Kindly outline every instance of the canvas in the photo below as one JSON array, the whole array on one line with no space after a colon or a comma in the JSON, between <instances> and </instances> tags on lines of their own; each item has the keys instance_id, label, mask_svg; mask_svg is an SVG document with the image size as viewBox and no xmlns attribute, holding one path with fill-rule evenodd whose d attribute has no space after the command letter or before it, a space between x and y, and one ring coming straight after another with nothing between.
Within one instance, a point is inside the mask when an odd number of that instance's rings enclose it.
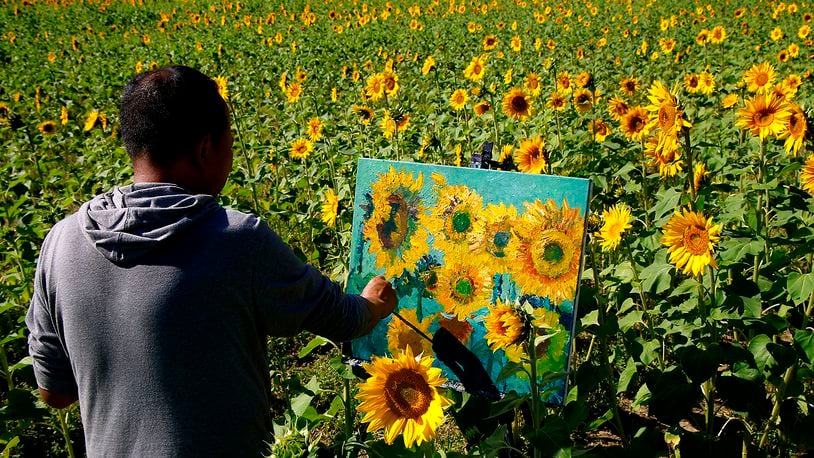
<instances>
[{"instance_id":1,"label":"canvas","mask_svg":"<svg viewBox=\"0 0 814 458\"><path fill-rule=\"evenodd\" d=\"M356 183L348 292L358 293L373 275L383 275L393 283L399 297L398 314L430 338L441 328L445 328L473 353L500 392L529 393L527 346L522 343L534 341L538 374L544 382L541 397L550 404L563 403L576 313L576 300L584 250L586 211L590 195L590 181L585 179L367 159L359 159ZM396 353L410 345L414 353L433 354L432 344L398 317L392 315L378 324L371 334L352 341L352 355L362 360ZM436 364L453 384L458 381L451 369L438 360Z\"/></svg>"}]
</instances>

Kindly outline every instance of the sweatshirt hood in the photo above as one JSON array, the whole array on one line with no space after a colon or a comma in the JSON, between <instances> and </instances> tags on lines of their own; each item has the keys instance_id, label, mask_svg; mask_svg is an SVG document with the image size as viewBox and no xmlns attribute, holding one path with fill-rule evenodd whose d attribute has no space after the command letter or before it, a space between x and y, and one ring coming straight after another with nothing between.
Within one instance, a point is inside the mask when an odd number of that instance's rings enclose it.
<instances>
[{"instance_id":1,"label":"sweatshirt hood","mask_svg":"<svg viewBox=\"0 0 814 458\"><path fill-rule=\"evenodd\" d=\"M114 188L113 190L95 197L80 208L78 212L79 225L86 238L109 260L116 263L126 263L131 262L175 235L197 224L219 208L214 196L200 194L195 196L185 189L173 184L157 183L136 183L128 186Z\"/></svg>"}]
</instances>

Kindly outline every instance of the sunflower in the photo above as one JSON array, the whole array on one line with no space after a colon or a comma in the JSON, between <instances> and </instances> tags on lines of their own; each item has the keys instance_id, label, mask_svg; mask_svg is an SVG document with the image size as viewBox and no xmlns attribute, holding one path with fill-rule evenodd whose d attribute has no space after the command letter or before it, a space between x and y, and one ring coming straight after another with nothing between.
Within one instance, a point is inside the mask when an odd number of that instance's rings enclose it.
<instances>
[{"instance_id":1,"label":"sunflower","mask_svg":"<svg viewBox=\"0 0 814 458\"><path fill-rule=\"evenodd\" d=\"M788 52L790 56L790 57L795 58L799 56L799 52L800 50L799 46L795 43L791 43L788 48Z\"/></svg>"},{"instance_id":2,"label":"sunflower","mask_svg":"<svg viewBox=\"0 0 814 458\"><path fill-rule=\"evenodd\" d=\"M696 190L700 188L709 173L704 163L698 163L694 165L693 176L693 184Z\"/></svg>"},{"instance_id":3,"label":"sunflower","mask_svg":"<svg viewBox=\"0 0 814 458\"><path fill-rule=\"evenodd\" d=\"M589 89L580 88L574 92L573 101L574 106L577 112L584 113L588 111L592 108L593 104L593 95Z\"/></svg>"},{"instance_id":4,"label":"sunflower","mask_svg":"<svg viewBox=\"0 0 814 458\"><path fill-rule=\"evenodd\" d=\"M440 327L445 329L451 333L457 340L466 345L470 338L474 327L465 319L459 320L456 315L449 318L439 314L438 323Z\"/></svg>"},{"instance_id":5,"label":"sunflower","mask_svg":"<svg viewBox=\"0 0 814 458\"><path fill-rule=\"evenodd\" d=\"M525 203L526 212L515 226L515 236L510 240L508 251L512 260L511 275L523 294L548 297L552 303L560 303L566 300L573 300L577 285L577 277L579 272L584 225L579 209L569 207L566 199L560 208L552 198L545 203L537 200L532 203Z\"/></svg>"},{"instance_id":6,"label":"sunflower","mask_svg":"<svg viewBox=\"0 0 814 458\"><path fill-rule=\"evenodd\" d=\"M515 206L506 206L502 201L499 205L488 204L484 212L484 218L483 231L469 233L469 240L472 251L479 259L479 263L489 267L491 272L505 272L508 266L509 259L506 250L513 235L512 228L518 216Z\"/></svg>"},{"instance_id":7,"label":"sunflower","mask_svg":"<svg viewBox=\"0 0 814 458\"><path fill-rule=\"evenodd\" d=\"M668 150L673 149L678 142L678 134L682 129L691 127L691 124L683 118L683 110L677 104L677 100L673 94L668 91L664 92L665 86L657 87L661 84L657 81L651 86L649 98L652 104L645 107L652 115L648 124L647 128L651 130L660 128L661 134L658 139L663 142L663 149Z\"/></svg>"},{"instance_id":8,"label":"sunflower","mask_svg":"<svg viewBox=\"0 0 814 458\"><path fill-rule=\"evenodd\" d=\"M394 119L390 116L390 112L385 109L380 126L382 130L382 134L384 138L391 138L396 131L396 123Z\"/></svg>"},{"instance_id":9,"label":"sunflower","mask_svg":"<svg viewBox=\"0 0 814 458\"><path fill-rule=\"evenodd\" d=\"M333 189L328 189L321 206L321 220L329 227L335 226L338 211L339 199Z\"/></svg>"},{"instance_id":10,"label":"sunflower","mask_svg":"<svg viewBox=\"0 0 814 458\"><path fill-rule=\"evenodd\" d=\"M307 129L307 133L311 141L314 142L318 141L322 136L323 123L321 121L319 117L312 117L308 123Z\"/></svg>"},{"instance_id":11,"label":"sunflower","mask_svg":"<svg viewBox=\"0 0 814 458\"><path fill-rule=\"evenodd\" d=\"M229 99L228 81L226 77L222 76L217 76L212 78L217 85L217 89L220 95L224 101L228 101Z\"/></svg>"},{"instance_id":12,"label":"sunflower","mask_svg":"<svg viewBox=\"0 0 814 458\"><path fill-rule=\"evenodd\" d=\"M787 154L790 153L795 157L802 146L806 136L807 130L807 122L805 114L796 102L789 102L789 110L790 114L785 123L784 129L778 138L782 139L785 138L785 149Z\"/></svg>"},{"instance_id":13,"label":"sunflower","mask_svg":"<svg viewBox=\"0 0 814 458\"><path fill-rule=\"evenodd\" d=\"M288 103L293 104L297 102L300 98L303 92L302 84L296 81L288 85L287 84L285 93L287 98Z\"/></svg>"},{"instance_id":14,"label":"sunflower","mask_svg":"<svg viewBox=\"0 0 814 458\"><path fill-rule=\"evenodd\" d=\"M664 226L661 243L667 247L670 255L669 260L678 269L683 269L684 274L702 275L707 266L717 267L713 254L714 246L719 240L720 226L712 224L712 218L706 218L703 214L686 209L676 212Z\"/></svg>"},{"instance_id":15,"label":"sunflower","mask_svg":"<svg viewBox=\"0 0 814 458\"><path fill-rule=\"evenodd\" d=\"M773 94L757 94L752 98L745 101L745 107L738 110L738 118L735 124L744 129L750 129L752 136L757 136L762 140L771 135L780 135L785 128L787 119L791 114L787 103L780 99L775 98Z\"/></svg>"},{"instance_id":16,"label":"sunflower","mask_svg":"<svg viewBox=\"0 0 814 458\"><path fill-rule=\"evenodd\" d=\"M609 210L604 210L602 216L604 223L600 230L595 234L600 241L600 245L604 251L611 251L617 248L625 231L632 227L632 217L630 208L624 204L618 204L613 206Z\"/></svg>"},{"instance_id":17,"label":"sunflower","mask_svg":"<svg viewBox=\"0 0 814 458\"><path fill-rule=\"evenodd\" d=\"M496 48L498 43L498 39L493 34L489 34L484 37L483 42L483 46L484 50L488 51L492 50Z\"/></svg>"},{"instance_id":18,"label":"sunflower","mask_svg":"<svg viewBox=\"0 0 814 458\"><path fill-rule=\"evenodd\" d=\"M567 72L562 72L557 75L556 79L557 91L566 94L570 94L573 90L569 73Z\"/></svg>"},{"instance_id":19,"label":"sunflower","mask_svg":"<svg viewBox=\"0 0 814 458\"><path fill-rule=\"evenodd\" d=\"M538 73L531 72L526 75L524 79L524 84L531 94L531 95L535 97L539 95L542 87Z\"/></svg>"},{"instance_id":20,"label":"sunflower","mask_svg":"<svg viewBox=\"0 0 814 458\"><path fill-rule=\"evenodd\" d=\"M695 39L696 43L700 46L705 46L709 40L709 30L705 29L702 29L697 35Z\"/></svg>"},{"instance_id":21,"label":"sunflower","mask_svg":"<svg viewBox=\"0 0 814 458\"><path fill-rule=\"evenodd\" d=\"M710 41L714 44L720 44L725 40L726 36L726 29L722 26L718 25L713 28L710 33Z\"/></svg>"},{"instance_id":22,"label":"sunflower","mask_svg":"<svg viewBox=\"0 0 814 458\"><path fill-rule=\"evenodd\" d=\"M790 57L789 51L785 49L782 50L777 53L777 57L779 61L784 63L788 61Z\"/></svg>"},{"instance_id":23,"label":"sunflower","mask_svg":"<svg viewBox=\"0 0 814 458\"><path fill-rule=\"evenodd\" d=\"M507 348L521 343L525 329L525 324L522 316L513 306L503 303L499 298L495 305L490 305L489 312L484 318L484 325L486 332L485 337L490 348L494 351Z\"/></svg>"},{"instance_id":24,"label":"sunflower","mask_svg":"<svg viewBox=\"0 0 814 458\"><path fill-rule=\"evenodd\" d=\"M811 32L811 27L807 25L802 25L798 30L797 36L801 39L806 39Z\"/></svg>"},{"instance_id":25,"label":"sunflower","mask_svg":"<svg viewBox=\"0 0 814 458\"><path fill-rule=\"evenodd\" d=\"M365 125L368 125L371 121L374 115L373 110L366 106L362 105L353 105L352 112L357 115L360 122Z\"/></svg>"},{"instance_id":26,"label":"sunflower","mask_svg":"<svg viewBox=\"0 0 814 458\"><path fill-rule=\"evenodd\" d=\"M640 86L638 79L634 77L625 77L620 83L620 91L627 96L630 97L634 96L637 91L639 90Z\"/></svg>"},{"instance_id":27,"label":"sunflower","mask_svg":"<svg viewBox=\"0 0 814 458\"><path fill-rule=\"evenodd\" d=\"M49 120L43 122L38 125L38 130L44 135L52 135L56 133L56 122Z\"/></svg>"},{"instance_id":28,"label":"sunflower","mask_svg":"<svg viewBox=\"0 0 814 458\"><path fill-rule=\"evenodd\" d=\"M773 29L770 33L770 38L774 41L778 41L783 38L784 34L781 28L778 26Z\"/></svg>"},{"instance_id":29,"label":"sunflower","mask_svg":"<svg viewBox=\"0 0 814 458\"><path fill-rule=\"evenodd\" d=\"M94 128L99 117L99 113L98 110L92 110L87 117L83 128L84 132L87 132Z\"/></svg>"},{"instance_id":30,"label":"sunflower","mask_svg":"<svg viewBox=\"0 0 814 458\"><path fill-rule=\"evenodd\" d=\"M558 91L553 91L547 103L548 107L556 111L563 111L567 106L567 100L564 94Z\"/></svg>"},{"instance_id":31,"label":"sunflower","mask_svg":"<svg viewBox=\"0 0 814 458\"><path fill-rule=\"evenodd\" d=\"M589 121L589 130L594 136L595 142L602 143L610 135L611 131L611 127L600 118Z\"/></svg>"},{"instance_id":32,"label":"sunflower","mask_svg":"<svg viewBox=\"0 0 814 458\"><path fill-rule=\"evenodd\" d=\"M432 343L426 339L400 319L394 316L388 323L387 340L387 347L391 354L394 354L401 350L406 350L409 348L412 353L417 355L420 354L428 355L432 354ZM428 318L419 321L415 309L410 309L404 308L399 310L401 317L422 331L425 335L429 334L429 329L432 319Z\"/></svg>"},{"instance_id":33,"label":"sunflower","mask_svg":"<svg viewBox=\"0 0 814 458\"><path fill-rule=\"evenodd\" d=\"M721 103L723 108L727 109L732 107L736 105L738 103L739 99L739 98L738 94L734 93L729 93L731 94L728 94L723 98Z\"/></svg>"},{"instance_id":34,"label":"sunflower","mask_svg":"<svg viewBox=\"0 0 814 458\"><path fill-rule=\"evenodd\" d=\"M394 120L396 124L396 128L398 132L402 132L406 131L410 124L410 115L406 113L402 113L394 116Z\"/></svg>"},{"instance_id":35,"label":"sunflower","mask_svg":"<svg viewBox=\"0 0 814 458\"><path fill-rule=\"evenodd\" d=\"M593 83L593 78L591 74L586 71L582 71L576 78L576 84L578 87L585 88Z\"/></svg>"},{"instance_id":36,"label":"sunflower","mask_svg":"<svg viewBox=\"0 0 814 458\"><path fill-rule=\"evenodd\" d=\"M380 74L383 81L384 91L388 97L392 97L396 95L400 88L398 81L398 75L391 71L388 70Z\"/></svg>"},{"instance_id":37,"label":"sunflower","mask_svg":"<svg viewBox=\"0 0 814 458\"><path fill-rule=\"evenodd\" d=\"M526 120L532 113L532 102L528 94L523 89L515 87L503 96L502 106L504 114L513 119L520 121Z\"/></svg>"},{"instance_id":38,"label":"sunflower","mask_svg":"<svg viewBox=\"0 0 814 458\"><path fill-rule=\"evenodd\" d=\"M796 74L790 74L783 80L782 84L790 89L791 93L796 94L799 87L802 83L801 77Z\"/></svg>"},{"instance_id":39,"label":"sunflower","mask_svg":"<svg viewBox=\"0 0 814 458\"><path fill-rule=\"evenodd\" d=\"M451 315L456 315L459 320L463 320L489 305L492 292L492 280L491 273L481 266L455 261L451 261L437 270L438 284L435 294L435 300L444 307L444 312Z\"/></svg>"},{"instance_id":40,"label":"sunflower","mask_svg":"<svg viewBox=\"0 0 814 458\"><path fill-rule=\"evenodd\" d=\"M291 144L289 152L289 156L293 159L306 159L310 154L313 150L313 144L310 139L304 138L296 138Z\"/></svg>"},{"instance_id":41,"label":"sunflower","mask_svg":"<svg viewBox=\"0 0 814 458\"><path fill-rule=\"evenodd\" d=\"M753 66L744 73L743 80L747 85L748 92L758 92L762 93L770 90L776 77L776 73L772 65L766 62Z\"/></svg>"},{"instance_id":42,"label":"sunflower","mask_svg":"<svg viewBox=\"0 0 814 458\"><path fill-rule=\"evenodd\" d=\"M469 234L482 232L484 222L482 197L464 185L448 185L444 183L436 185L437 199L435 206L430 209L430 214L426 222L427 229L435 236L435 248L445 253L448 258L460 255L466 255L470 250Z\"/></svg>"},{"instance_id":43,"label":"sunflower","mask_svg":"<svg viewBox=\"0 0 814 458\"><path fill-rule=\"evenodd\" d=\"M482 101L474 105L473 109L475 113L477 116L481 116L492 109L491 105L488 103L490 102Z\"/></svg>"},{"instance_id":44,"label":"sunflower","mask_svg":"<svg viewBox=\"0 0 814 458\"><path fill-rule=\"evenodd\" d=\"M406 271L411 271L422 257L429 253L428 239L429 235L423 224L424 209L420 192L423 185L423 177L420 173L416 179L403 171L397 172L392 166L387 173L380 174L378 180L372 184L370 198L370 216L364 224L362 230L364 240L370 241L369 253L375 254L376 269L384 269L386 278L399 277Z\"/></svg>"},{"instance_id":45,"label":"sunflower","mask_svg":"<svg viewBox=\"0 0 814 458\"><path fill-rule=\"evenodd\" d=\"M805 191L814 196L814 155L810 155L806 160L800 174L801 186Z\"/></svg>"},{"instance_id":46,"label":"sunflower","mask_svg":"<svg viewBox=\"0 0 814 458\"><path fill-rule=\"evenodd\" d=\"M480 81L483 77L485 73L486 65L486 55L479 56L474 56L469 65L465 68L464 73L464 77L474 82Z\"/></svg>"},{"instance_id":47,"label":"sunflower","mask_svg":"<svg viewBox=\"0 0 814 458\"><path fill-rule=\"evenodd\" d=\"M620 129L627 139L631 141L641 141L649 133L650 129L648 125L648 117L647 112L642 106L636 106L628 109L625 115L620 119Z\"/></svg>"},{"instance_id":48,"label":"sunflower","mask_svg":"<svg viewBox=\"0 0 814 458\"><path fill-rule=\"evenodd\" d=\"M687 91L692 94L696 94L700 92L700 75L696 73L690 73L684 76L684 86Z\"/></svg>"},{"instance_id":49,"label":"sunflower","mask_svg":"<svg viewBox=\"0 0 814 458\"><path fill-rule=\"evenodd\" d=\"M377 101L383 98L385 94L385 76L381 73L375 73L368 77L364 90L366 96L372 101Z\"/></svg>"},{"instance_id":50,"label":"sunflower","mask_svg":"<svg viewBox=\"0 0 814 458\"><path fill-rule=\"evenodd\" d=\"M422 66L422 70L421 71L422 75L426 75L436 68L436 62L433 56L429 55L425 60Z\"/></svg>"},{"instance_id":51,"label":"sunflower","mask_svg":"<svg viewBox=\"0 0 814 458\"><path fill-rule=\"evenodd\" d=\"M452 108L457 111L464 109L468 100L468 94L466 90L462 89L456 89L450 97L449 102Z\"/></svg>"},{"instance_id":52,"label":"sunflower","mask_svg":"<svg viewBox=\"0 0 814 458\"><path fill-rule=\"evenodd\" d=\"M699 84L700 92L706 95L711 95L714 90L715 86L715 79L713 75L706 71L703 71L699 76Z\"/></svg>"},{"instance_id":53,"label":"sunflower","mask_svg":"<svg viewBox=\"0 0 814 458\"><path fill-rule=\"evenodd\" d=\"M645 145L644 149L645 155L652 159L651 166L658 167L660 176L664 176L671 177L682 171L683 165L681 158L681 151L679 145L675 143L670 144L659 137L663 135L662 131L649 138Z\"/></svg>"},{"instance_id":54,"label":"sunflower","mask_svg":"<svg viewBox=\"0 0 814 458\"><path fill-rule=\"evenodd\" d=\"M619 97L615 96L609 100L608 105L608 111L610 115L613 119L617 121L621 121L623 117L628 113L629 107L626 102Z\"/></svg>"},{"instance_id":55,"label":"sunflower","mask_svg":"<svg viewBox=\"0 0 814 458\"><path fill-rule=\"evenodd\" d=\"M543 140L538 136L532 138L523 140L514 157L518 168L521 172L538 174L544 172L548 164L548 155L544 148Z\"/></svg>"},{"instance_id":56,"label":"sunflower","mask_svg":"<svg viewBox=\"0 0 814 458\"><path fill-rule=\"evenodd\" d=\"M519 36L513 36L510 42L510 46L513 52L520 52L521 48L522 48L522 44L521 40Z\"/></svg>"},{"instance_id":57,"label":"sunflower","mask_svg":"<svg viewBox=\"0 0 814 458\"><path fill-rule=\"evenodd\" d=\"M405 446L410 448L414 444L420 445L434 437L436 429L444 420L443 409L454 403L441 395L437 389L447 381L441 376L441 369L432 367L433 358L429 356L414 357L409 348L395 358L384 358L373 356L371 362L363 364L363 368L370 374L370 378L359 384L359 392L355 397L361 401L356 410L364 414L361 422L368 423L367 432L384 429L385 443L392 444L398 435L402 433Z\"/></svg>"}]
</instances>

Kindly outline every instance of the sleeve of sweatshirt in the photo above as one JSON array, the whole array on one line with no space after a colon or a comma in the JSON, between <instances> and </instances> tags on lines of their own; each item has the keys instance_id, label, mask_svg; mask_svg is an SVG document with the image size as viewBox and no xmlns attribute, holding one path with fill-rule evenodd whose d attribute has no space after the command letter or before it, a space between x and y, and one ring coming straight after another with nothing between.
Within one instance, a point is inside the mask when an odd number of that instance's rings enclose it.
<instances>
[{"instance_id":1,"label":"sleeve of sweatshirt","mask_svg":"<svg viewBox=\"0 0 814 458\"><path fill-rule=\"evenodd\" d=\"M261 220L258 227L260 234L259 251L254 254L255 264L253 275L254 295L258 315L266 334L278 336L290 336L305 330L336 341L345 341L358 336L366 330L370 320L370 313L365 300L362 296L345 294L340 286L321 273L318 269L302 262L285 242Z\"/></svg>"},{"instance_id":2,"label":"sleeve of sweatshirt","mask_svg":"<svg viewBox=\"0 0 814 458\"><path fill-rule=\"evenodd\" d=\"M44 242L36 270L33 296L26 317L25 321L30 333L28 339L29 353L32 358L34 371L38 386L51 391L67 395L77 394L77 387L68 355L58 332L60 328L57 323L53 306L48 300L47 278L46 271L48 263L49 242L58 227L54 227Z\"/></svg>"}]
</instances>

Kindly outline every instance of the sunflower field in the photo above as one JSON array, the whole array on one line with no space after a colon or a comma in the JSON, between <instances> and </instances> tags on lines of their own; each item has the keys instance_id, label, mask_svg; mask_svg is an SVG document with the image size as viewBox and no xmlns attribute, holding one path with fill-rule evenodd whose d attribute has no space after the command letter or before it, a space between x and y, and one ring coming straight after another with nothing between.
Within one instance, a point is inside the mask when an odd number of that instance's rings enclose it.
<instances>
[{"instance_id":1,"label":"sunflower field","mask_svg":"<svg viewBox=\"0 0 814 458\"><path fill-rule=\"evenodd\" d=\"M791 456L814 450L814 324L814 150L812 142L814 3L757 0L717 2L478 0L194 0L153 2L140 0L3 0L0 9L0 199L2 203L0 309L0 450L3 456L78 456L85 451L78 407L50 410L39 400L27 351L25 323L39 247L50 227L93 196L133 179L116 120L121 89L134 74L170 64L190 65L215 78L231 109L236 142L234 170L219 199L223 205L260 215L303 257L342 283L347 278L356 162L363 157L463 166L489 141L494 145L493 168L592 179L593 190L570 373L533 375L531 384L567 375L569 390L562 406L543 405L536 396L508 394L494 402L444 388L429 352L383 358L367 366L371 377L364 382L344 364L338 347L320 338L271 339L269 349L275 441L270 446L272 456L712 456ZM503 324L493 325L493 339L507 342L528 334L529 318L507 304ZM408 373L397 400L388 392L393 372ZM525 346L533 362L537 344Z\"/></svg>"}]
</instances>

